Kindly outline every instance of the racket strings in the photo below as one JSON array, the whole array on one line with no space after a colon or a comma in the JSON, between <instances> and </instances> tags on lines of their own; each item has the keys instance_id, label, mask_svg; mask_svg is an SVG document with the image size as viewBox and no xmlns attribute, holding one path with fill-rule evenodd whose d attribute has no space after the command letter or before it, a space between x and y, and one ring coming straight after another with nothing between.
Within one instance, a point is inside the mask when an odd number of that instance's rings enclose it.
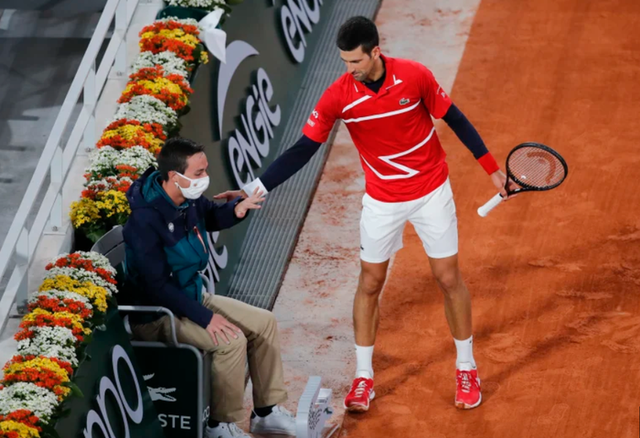
<instances>
[{"instance_id":1,"label":"racket strings","mask_svg":"<svg viewBox=\"0 0 640 438\"><path fill-rule=\"evenodd\" d=\"M537 188L546 188L554 186L560 183L565 178L565 169L561 162L556 156L549 152L541 149L532 147L528 148L524 147L516 151L510 156L508 164L508 170L512 177L524 185Z\"/></svg>"}]
</instances>

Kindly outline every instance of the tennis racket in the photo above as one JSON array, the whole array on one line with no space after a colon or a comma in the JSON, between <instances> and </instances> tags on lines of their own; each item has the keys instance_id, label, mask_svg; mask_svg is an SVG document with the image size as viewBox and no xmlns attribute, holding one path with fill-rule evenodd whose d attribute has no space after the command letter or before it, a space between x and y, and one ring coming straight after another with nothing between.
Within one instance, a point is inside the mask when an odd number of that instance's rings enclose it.
<instances>
[{"instance_id":1,"label":"tennis racket","mask_svg":"<svg viewBox=\"0 0 640 438\"><path fill-rule=\"evenodd\" d=\"M568 171L568 167L561 155L549 147L539 143L527 142L516 146L509 154L506 161L507 177L505 187L508 195L529 191L546 191L558 187L566 178ZM494 208L504 200L499 192L476 211L483 218ZM509 179L521 187L509 190Z\"/></svg>"}]
</instances>

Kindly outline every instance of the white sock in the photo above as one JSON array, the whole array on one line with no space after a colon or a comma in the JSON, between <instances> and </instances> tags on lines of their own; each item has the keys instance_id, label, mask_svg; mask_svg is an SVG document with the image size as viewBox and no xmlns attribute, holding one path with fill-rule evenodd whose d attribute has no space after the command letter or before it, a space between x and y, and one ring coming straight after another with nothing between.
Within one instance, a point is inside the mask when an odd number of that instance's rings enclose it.
<instances>
[{"instance_id":1,"label":"white sock","mask_svg":"<svg viewBox=\"0 0 640 438\"><path fill-rule=\"evenodd\" d=\"M364 377L367 378L373 378L372 359L374 346L361 346L355 345L357 362L356 378Z\"/></svg>"},{"instance_id":2,"label":"white sock","mask_svg":"<svg viewBox=\"0 0 640 438\"><path fill-rule=\"evenodd\" d=\"M474 368L476 368L476 364L473 355L473 335L471 337L465 340L460 340L454 339L455 344L457 352L456 366L459 368L459 365L462 363L470 364Z\"/></svg>"}]
</instances>

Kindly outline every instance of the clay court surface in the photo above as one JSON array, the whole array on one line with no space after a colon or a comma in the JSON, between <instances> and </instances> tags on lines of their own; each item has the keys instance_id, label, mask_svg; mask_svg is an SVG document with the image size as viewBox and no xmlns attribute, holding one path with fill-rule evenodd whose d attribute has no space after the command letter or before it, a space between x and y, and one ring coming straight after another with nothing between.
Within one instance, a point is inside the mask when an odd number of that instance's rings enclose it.
<instances>
[{"instance_id":1,"label":"clay court surface","mask_svg":"<svg viewBox=\"0 0 640 438\"><path fill-rule=\"evenodd\" d=\"M483 384L484 403L476 410L460 412L453 407L455 350L443 313L443 299L431 276L422 246L410 225L405 232L404 247L394 259L382 300L381 323L374 359L377 398L367 414L342 416L341 404L355 371L351 317L351 306L358 273L358 223L363 184L357 156L343 126L338 134L276 306L282 332L285 366L292 399L300 393L308 374L320 374L334 391L337 422L342 424L341 437L425 437L436 438L487 437L638 438L640 383L640 193L637 173L640 165L640 127L635 119L640 110L640 2L633 0L498 0L435 2L384 0L377 19L385 52L391 56L412 57L430 67L458 105L478 129L493 154L502 163L511 147L525 141L539 141L559 150L570 166L568 181L552 192L523 194L481 219L475 209L495 193L488 177L445 124L437 127L447 153L459 220L461 268L473 297L475 354Z\"/></svg>"},{"instance_id":2,"label":"clay court surface","mask_svg":"<svg viewBox=\"0 0 640 438\"><path fill-rule=\"evenodd\" d=\"M358 437L601 437L632 438L638 436L640 389L640 198L637 171L640 161L640 126L633 115L640 114L640 3L635 0L586 1L582 0L482 0L475 16L451 96L473 122L496 157L502 162L510 148L525 140L540 141L560 150L570 166L568 181L554 192L522 195L481 219L474 210L494 192L476 163L447 128L439 130L447 152L459 218L461 266L474 300L475 355L483 383L484 403L477 410L462 412L453 409L455 353L443 313L443 300L428 270L427 258L411 226L405 232L405 248L396 255L383 298L381 324L374 357L377 397L367 415L346 415L341 436Z\"/></svg>"}]
</instances>

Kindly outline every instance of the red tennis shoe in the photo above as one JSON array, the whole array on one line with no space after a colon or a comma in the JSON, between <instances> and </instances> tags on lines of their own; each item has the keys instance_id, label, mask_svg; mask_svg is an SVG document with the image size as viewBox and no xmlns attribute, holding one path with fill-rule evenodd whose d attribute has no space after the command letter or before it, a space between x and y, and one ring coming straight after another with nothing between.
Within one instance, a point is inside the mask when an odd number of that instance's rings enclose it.
<instances>
[{"instance_id":1,"label":"red tennis shoe","mask_svg":"<svg viewBox=\"0 0 640 438\"><path fill-rule=\"evenodd\" d=\"M472 409L480 405L482 400L481 393L480 380L477 373L477 369L456 369L456 382L457 384L455 400L455 406L460 409Z\"/></svg>"},{"instance_id":2,"label":"red tennis shoe","mask_svg":"<svg viewBox=\"0 0 640 438\"><path fill-rule=\"evenodd\" d=\"M370 404L370 400L373 400L375 396L373 389L374 384L372 379L362 377L354 379L352 386L344 401L344 406L347 411L352 412L364 412L368 411Z\"/></svg>"}]
</instances>

